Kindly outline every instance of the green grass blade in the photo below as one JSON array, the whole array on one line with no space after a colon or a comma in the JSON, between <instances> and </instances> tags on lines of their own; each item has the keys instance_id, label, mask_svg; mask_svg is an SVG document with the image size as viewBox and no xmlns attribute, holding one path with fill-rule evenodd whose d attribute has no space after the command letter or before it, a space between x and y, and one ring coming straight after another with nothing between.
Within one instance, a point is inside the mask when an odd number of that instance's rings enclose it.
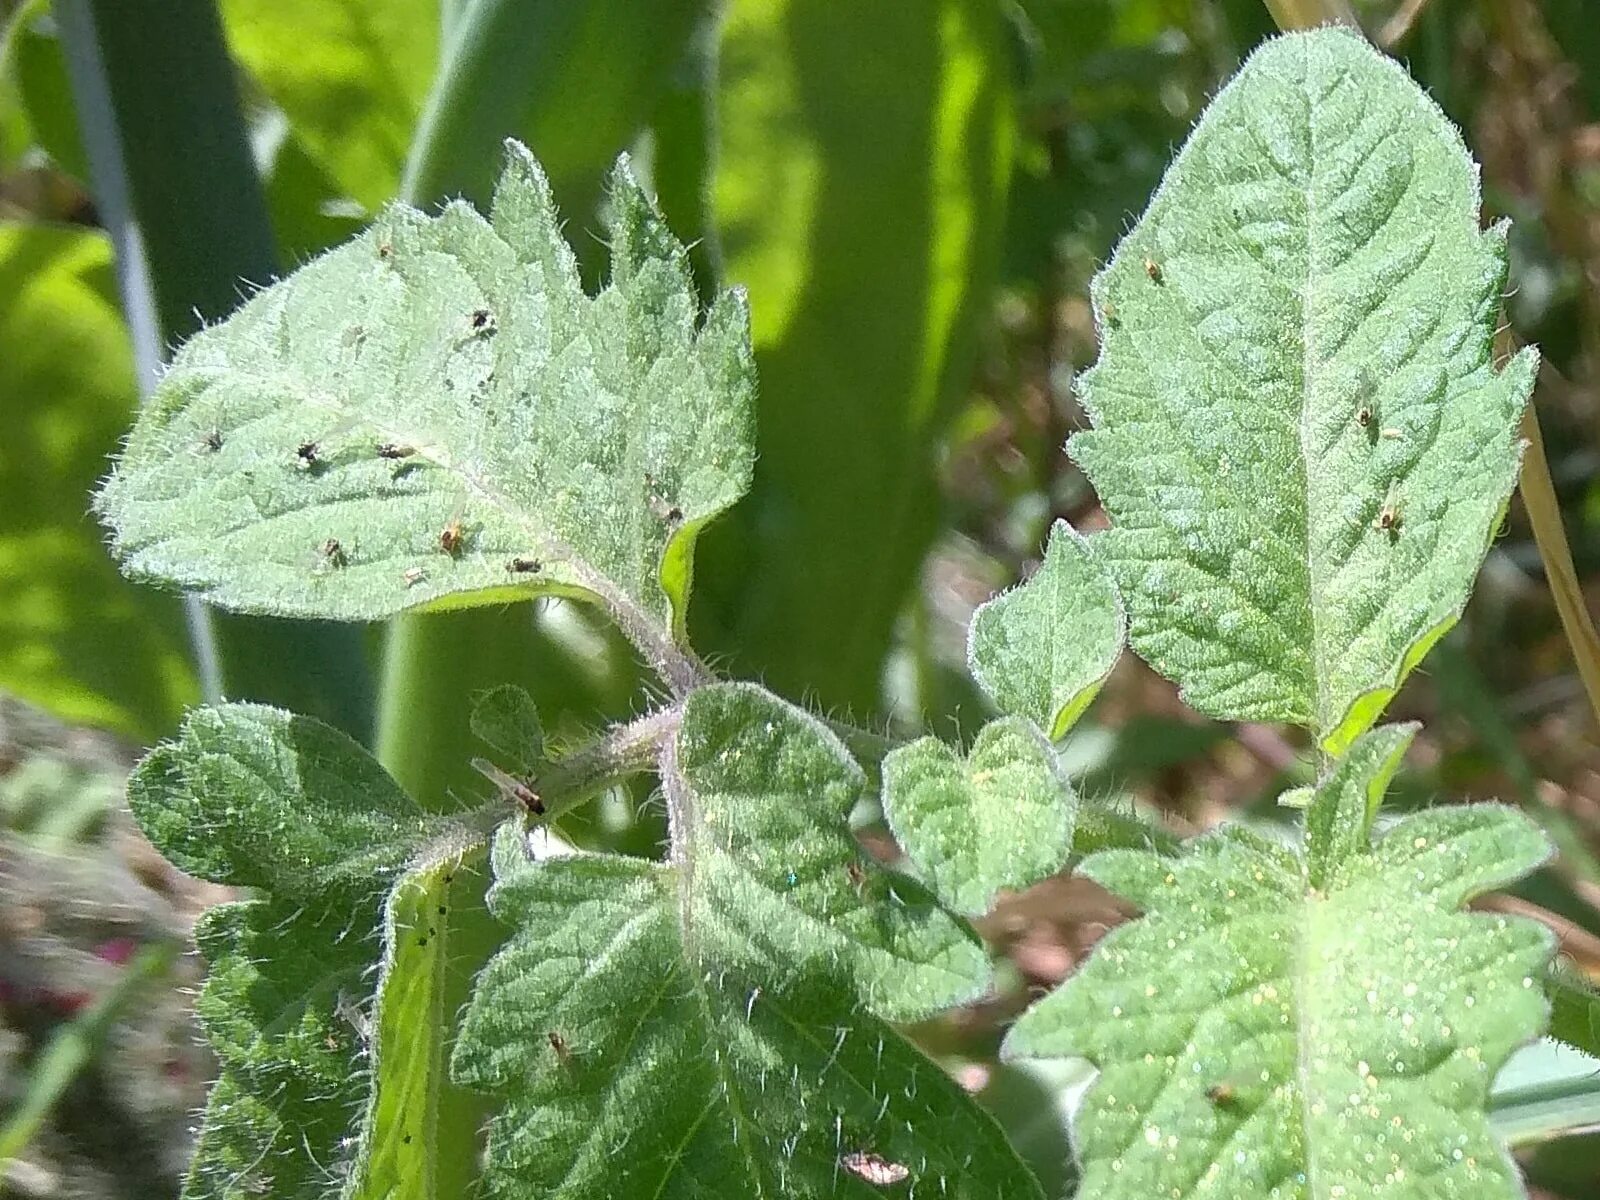
<instances>
[{"instance_id":1,"label":"green grass blade","mask_svg":"<svg viewBox=\"0 0 1600 1200\"><path fill-rule=\"evenodd\" d=\"M214 6L207 0L61 0L56 4L98 208L116 244L120 282L142 386L149 388L165 349L206 319L218 318L237 305L245 281L266 282L277 268L270 226L239 112L233 77ZM215 616L191 602L188 616L207 693L265 699L325 718L365 738L372 722L369 676L358 632L321 624L293 624Z\"/></svg>"},{"instance_id":2,"label":"green grass blade","mask_svg":"<svg viewBox=\"0 0 1600 1200\"><path fill-rule=\"evenodd\" d=\"M874 707L891 630L940 519L931 454L972 366L975 330L999 256L999 232L1012 167L1013 115L1006 27L1000 8L984 0L948 0L916 5L736 1L727 5L719 56L711 192L723 282L749 288L761 385L759 479L750 501L731 523L708 536L705 587L707 648L729 651L738 665L786 694L814 693L823 703Z\"/></svg>"}]
</instances>

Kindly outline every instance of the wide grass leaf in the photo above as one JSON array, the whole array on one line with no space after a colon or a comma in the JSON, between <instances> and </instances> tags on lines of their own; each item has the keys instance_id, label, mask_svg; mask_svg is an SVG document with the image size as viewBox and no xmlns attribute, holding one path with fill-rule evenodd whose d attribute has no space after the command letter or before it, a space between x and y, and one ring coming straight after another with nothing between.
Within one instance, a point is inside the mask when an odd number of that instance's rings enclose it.
<instances>
[{"instance_id":1,"label":"wide grass leaf","mask_svg":"<svg viewBox=\"0 0 1600 1200\"><path fill-rule=\"evenodd\" d=\"M0 395L6 398L5 442L0 454L0 680L0 687L73 723L101 725L140 740L154 740L175 728L186 705L198 699L199 688L188 657L180 605L119 579L94 523L84 517L84 498L101 476L136 403L134 366L125 323L117 309L110 242L102 234L81 229L0 222Z\"/></svg>"},{"instance_id":2,"label":"wide grass leaf","mask_svg":"<svg viewBox=\"0 0 1600 1200\"><path fill-rule=\"evenodd\" d=\"M463 1194L479 1174L472 1129L444 1128L460 1103L477 1114L472 1096L457 1097L444 1074L453 1013L465 994L454 960L487 957L480 882L478 909L453 907L456 879L482 869L481 839L462 825L423 813L355 742L322 723L261 706L229 705L193 713L176 739L155 749L130 779L130 805L148 835L177 865L208 880L256 889L259 897L213 908L201 919L197 939L210 971L195 1007L221 1065L184 1195L187 1200L267 1194L281 1198L428 1200Z\"/></svg>"},{"instance_id":3,"label":"wide grass leaf","mask_svg":"<svg viewBox=\"0 0 1600 1200\"><path fill-rule=\"evenodd\" d=\"M1518 420L1534 380L1536 355L1526 350L1497 371L1491 351L1506 272L1505 227L1480 230L1477 173L1457 131L1401 68L1349 32L1327 29L1282 37L1261 48L1209 107L1146 212L1092 288L1103 339L1100 361L1081 381L1093 429L1074 436L1069 448L1097 488L1115 526L1096 541L1128 604L1132 644L1200 710L1219 717L1292 721L1310 727L1335 754L1371 725L1407 672L1458 617L1519 470Z\"/></svg>"},{"instance_id":4,"label":"wide grass leaf","mask_svg":"<svg viewBox=\"0 0 1600 1200\"><path fill-rule=\"evenodd\" d=\"M1553 944L1548 930L1532 921L1457 911L1466 900L1523 875L1548 857L1549 846L1527 817L1494 804L1434 809L1399 821L1374 841L1325 836L1311 863L1281 843L1236 826L1202 836L1178 856L1112 850L1087 859L1082 873L1143 908L1144 916L1105 937L1081 972L1022 1016L1005 1043L1008 1056L1087 1058L1101 1070L1075 1126L1085 1200L1262 1196L1311 1200L1380 1195L1400 1200L1448 1196L1511 1200L1522 1195L1517 1169L1489 1127L1484 1110L1491 1082L1513 1049L1537 1035L1549 1014L1541 983ZM1371 785L1393 770L1398 735L1387 729L1370 734L1351 751L1365 762L1360 770L1330 772L1313 797L1308 820L1366 811Z\"/></svg>"},{"instance_id":5,"label":"wide grass leaf","mask_svg":"<svg viewBox=\"0 0 1600 1200\"><path fill-rule=\"evenodd\" d=\"M314 261L185 344L135 428L116 473L97 499L128 572L192 590L225 607L272 614L371 620L427 603L490 603L549 590L599 597L628 625L681 623L689 585L690 546L700 527L743 494L751 471L752 374L746 311L738 294L725 294L703 318L681 248L621 163L612 182L612 281L597 297L585 295L538 164L513 143L489 220L459 201L434 218L393 206L360 238Z\"/></svg>"},{"instance_id":6,"label":"wide grass leaf","mask_svg":"<svg viewBox=\"0 0 1600 1200\"><path fill-rule=\"evenodd\" d=\"M625 1197L862 1198L901 1193L1001 1200L1037 1200L1042 1194L994 1125L945 1074L841 989L819 978L792 978L781 986L704 959L694 920L684 920L696 885L691 867L587 856L533 864L518 836L498 840L493 910L518 931L480 979L453 1064L461 1079L505 1095L490 1131L487 1179L491 1196L543 1195L558 1200L620 1200Z\"/></svg>"},{"instance_id":7,"label":"wide grass leaf","mask_svg":"<svg viewBox=\"0 0 1600 1200\"><path fill-rule=\"evenodd\" d=\"M883 765L883 805L886 818L907 855L924 871L938 897L956 911L979 917L988 912L1001 888L1021 889L1061 869L1072 852L1077 798L1048 741L1027 721L1010 717L982 728L965 758L941 740L929 736L889 753Z\"/></svg>"}]
</instances>

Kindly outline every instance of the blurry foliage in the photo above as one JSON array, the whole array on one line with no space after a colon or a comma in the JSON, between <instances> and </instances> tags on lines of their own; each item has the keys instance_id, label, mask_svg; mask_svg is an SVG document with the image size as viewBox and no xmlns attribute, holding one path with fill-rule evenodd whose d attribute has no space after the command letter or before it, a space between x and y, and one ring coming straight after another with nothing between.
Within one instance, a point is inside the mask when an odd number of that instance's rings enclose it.
<instances>
[{"instance_id":1,"label":"blurry foliage","mask_svg":"<svg viewBox=\"0 0 1600 1200\"><path fill-rule=\"evenodd\" d=\"M673 67L595 139L630 137L676 228L700 232L695 268L754 291L763 399L762 495L712 538L701 581L705 620L722 648L783 686L813 686L833 705L882 705L899 727L976 729L985 708L964 677L965 629L973 607L1029 570L1054 517L1091 531L1103 522L1095 497L1060 449L1081 418L1071 385L1097 348L1086 288L1216 85L1273 26L1260 0L945 0L941 41L909 6L729 0L725 41L707 24L654 52ZM170 729L196 691L176 602L116 579L85 501L135 403L131 361L48 0L0 0L0 688L77 722L145 741ZM1536 400L1575 558L1592 605L1600 608L1600 27L1592 0L1361 0L1356 11L1461 125L1484 170L1486 216L1514 219L1508 322L1546 355ZM1561 847L1557 861L1499 902L1545 916L1580 973L1600 978L1600 748L1517 500L1461 626L1406 686L1393 715L1427 717L1393 803L1498 796L1524 806ZM286 264L341 240L399 187L446 39L438 0L220 0L274 229ZM0 749L0 1105L9 1106L47 1032L71 1017L48 997L92 995L116 970L96 948L182 932L198 899L131 836L115 805L121 748L53 727L23 744L12 717ZM1186 834L1242 812L1272 822L1279 792L1309 779L1309 750L1275 729L1200 721L1129 655L1066 747L1086 793L1119 795ZM9 1186L22 1195L168 1195L205 1065L174 990L115 1036ZM1124 911L1086 883L1058 878L1004 902L983 931L1007 959L1008 988L918 1036L953 1062L984 1063L1031 986L1055 984ZM504 656L543 690L568 696L567 730L628 703L627 672L587 615L558 607L535 617L563 652ZM1043 1086L983 1067L964 1077L1063 1180L1059 1126L1044 1118ZM659 815L619 797L587 814L582 840L648 853ZM1593 1195L1593 1147L1567 1140L1527 1160L1549 1195ZM837 674L824 680L817 656L842 642L858 570L845 561L874 563L874 614ZM132 1130L153 1157L132 1193L107 1162L106 1130ZM967 152L936 157L928 105L966 103ZM803 529L807 553L777 575L763 559L778 528ZM559 76L604 87L604 36L578 40L597 65L568 61ZM928 249L939 237L957 267L943 292L928 283ZM959 193L974 227L938 233L939 202ZM884 453L903 456L889 491L858 490ZM589 161L574 107L555 114L577 162ZM580 246L599 222L577 199L565 215ZM895 851L867 811L863 837L886 857ZM828 502L798 515L785 507L806 494ZM943 333L923 341L935 301ZM769 607L734 620L752 595Z\"/></svg>"}]
</instances>

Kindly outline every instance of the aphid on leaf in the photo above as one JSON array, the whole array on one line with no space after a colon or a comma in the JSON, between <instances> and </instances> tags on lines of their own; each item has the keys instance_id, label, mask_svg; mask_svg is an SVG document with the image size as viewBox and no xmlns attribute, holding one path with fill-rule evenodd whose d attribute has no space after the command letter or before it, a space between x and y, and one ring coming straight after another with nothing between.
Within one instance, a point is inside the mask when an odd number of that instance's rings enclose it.
<instances>
[{"instance_id":1,"label":"aphid on leaf","mask_svg":"<svg viewBox=\"0 0 1600 1200\"><path fill-rule=\"evenodd\" d=\"M394 460L407 458L416 453L415 447L408 445L389 442L379 444L376 452L382 458Z\"/></svg>"},{"instance_id":2,"label":"aphid on leaf","mask_svg":"<svg viewBox=\"0 0 1600 1200\"><path fill-rule=\"evenodd\" d=\"M438 538L438 543L442 552L452 557L456 557L460 552L465 542L465 533L459 518L452 518L441 531Z\"/></svg>"},{"instance_id":3,"label":"aphid on leaf","mask_svg":"<svg viewBox=\"0 0 1600 1200\"><path fill-rule=\"evenodd\" d=\"M565 1066L571 1062L571 1051L565 1039L555 1031L548 1031L546 1035L547 1041L559 1061Z\"/></svg>"},{"instance_id":4,"label":"aphid on leaf","mask_svg":"<svg viewBox=\"0 0 1600 1200\"><path fill-rule=\"evenodd\" d=\"M527 557L515 557L507 563L506 569L513 574L536 574L542 572L543 564L539 559Z\"/></svg>"},{"instance_id":5,"label":"aphid on leaf","mask_svg":"<svg viewBox=\"0 0 1600 1200\"><path fill-rule=\"evenodd\" d=\"M546 810L544 803L532 788L483 758L472 758L471 763L472 767L495 785L502 795L514 801L532 816L543 816Z\"/></svg>"},{"instance_id":6,"label":"aphid on leaf","mask_svg":"<svg viewBox=\"0 0 1600 1200\"><path fill-rule=\"evenodd\" d=\"M1205 1092L1206 1099L1214 1105L1220 1107L1229 1107L1237 1100L1237 1092L1233 1085L1224 1082L1209 1086Z\"/></svg>"},{"instance_id":7,"label":"aphid on leaf","mask_svg":"<svg viewBox=\"0 0 1600 1200\"><path fill-rule=\"evenodd\" d=\"M885 1186L905 1181L910 1175L910 1169L902 1164L893 1162L869 1151L853 1151L840 1155L839 1162L842 1167L865 1182L879 1186Z\"/></svg>"},{"instance_id":8,"label":"aphid on leaf","mask_svg":"<svg viewBox=\"0 0 1600 1200\"><path fill-rule=\"evenodd\" d=\"M410 566L403 573L403 577L406 587L410 588L423 581L427 578L425 570L419 566Z\"/></svg>"},{"instance_id":9,"label":"aphid on leaf","mask_svg":"<svg viewBox=\"0 0 1600 1200\"><path fill-rule=\"evenodd\" d=\"M1377 516L1372 523L1372 527L1376 530L1394 535L1399 532L1402 522L1401 509L1397 486L1391 482L1384 502Z\"/></svg>"},{"instance_id":10,"label":"aphid on leaf","mask_svg":"<svg viewBox=\"0 0 1600 1200\"><path fill-rule=\"evenodd\" d=\"M676 525L683 520L683 511L678 505L670 503L662 494L663 490L653 475L646 473L645 478L647 489L647 503L658 519L669 525Z\"/></svg>"},{"instance_id":11,"label":"aphid on leaf","mask_svg":"<svg viewBox=\"0 0 1600 1200\"><path fill-rule=\"evenodd\" d=\"M347 562L347 557L340 541L334 537L328 537L320 547L320 552L323 562L336 567L344 567Z\"/></svg>"},{"instance_id":12,"label":"aphid on leaf","mask_svg":"<svg viewBox=\"0 0 1600 1200\"><path fill-rule=\"evenodd\" d=\"M1357 408L1355 415L1356 423L1363 429L1368 428L1371 424L1374 415L1370 406L1363 404Z\"/></svg>"},{"instance_id":13,"label":"aphid on leaf","mask_svg":"<svg viewBox=\"0 0 1600 1200\"><path fill-rule=\"evenodd\" d=\"M1159 284L1165 282L1162 268L1153 258L1146 256L1143 261L1143 267L1146 274L1152 282Z\"/></svg>"}]
</instances>

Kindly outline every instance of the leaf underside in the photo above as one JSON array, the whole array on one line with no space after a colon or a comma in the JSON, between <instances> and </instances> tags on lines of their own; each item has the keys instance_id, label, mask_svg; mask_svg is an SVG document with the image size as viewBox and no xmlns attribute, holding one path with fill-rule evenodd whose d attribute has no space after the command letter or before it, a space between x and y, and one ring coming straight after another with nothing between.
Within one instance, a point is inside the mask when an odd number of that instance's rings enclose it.
<instances>
[{"instance_id":1,"label":"leaf underside","mask_svg":"<svg viewBox=\"0 0 1600 1200\"><path fill-rule=\"evenodd\" d=\"M479 603L549 590L593 595L664 624L681 624L689 581L689 549L697 530L745 492L752 467L753 366L743 297L726 293L703 318L684 254L622 163L612 179L612 283L596 297L586 296L539 166L513 143L489 219L458 201L433 218L392 205L367 232L271 287L181 348L97 502L126 571L197 592L223 607L276 614L372 621L416 606Z\"/></svg>"},{"instance_id":2,"label":"leaf underside","mask_svg":"<svg viewBox=\"0 0 1600 1200\"><path fill-rule=\"evenodd\" d=\"M742 972L704 963L682 916L683 868L589 856L530 864L518 837L497 841L494 911L519 931L481 977L453 1065L462 1080L506 1095L491 1128L486 1178L492 1195L565 1198L686 1197L875 1197L886 1191L863 1174L877 1168L901 1184L893 1193L1035 1199L1042 1194L993 1125L943 1072L857 1004L850 993L814 976L764 988Z\"/></svg>"},{"instance_id":3,"label":"leaf underside","mask_svg":"<svg viewBox=\"0 0 1600 1200\"><path fill-rule=\"evenodd\" d=\"M1540 981L1553 946L1548 931L1532 921L1456 911L1469 898L1521 876L1546 858L1549 847L1526 817L1494 804L1432 810L1403 819L1368 847L1324 855L1325 882L1314 888L1305 859L1281 844L1235 826L1202 837L1177 858L1136 851L1110 851L1087 859L1082 873L1143 908L1146 915L1105 937L1081 972L1023 1016L1006 1040L1008 1056L1085 1056L1101 1070L1075 1126L1086 1196L1101 1200L1256 1196L1312 1200L1379 1195L1399 1200L1445 1197L1511 1200L1522 1195L1517 1170L1491 1131L1483 1111L1493 1076L1513 1049L1537 1035L1548 1013ZM1392 744L1375 744L1364 772L1331 775L1312 807L1365 808L1368 784L1393 768Z\"/></svg>"},{"instance_id":4,"label":"leaf underside","mask_svg":"<svg viewBox=\"0 0 1600 1200\"><path fill-rule=\"evenodd\" d=\"M1126 620L1116 588L1086 541L1063 520L1052 525L1042 565L1028 581L980 606L972 617L967 658L974 678L1003 713L1030 718L1050 739L1061 739L1091 702L1119 656L1126 634Z\"/></svg>"},{"instance_id":5,"label":"leaf underside","mask_svg":"<svg viewBox=\"0 0 1600 1200\"><path fill-rule=\"evenodd\" d=\"M1069 443L1115 523L1095 544L1115 575L1129 611L1131 643L1200 710L1219 717L1292 721L1310 727L1335 754L1371 724L1404 675L1459 614L1519 469L1518 420L1536 373L1532 350L1495 371L1491 351L1506 268L1505 227L1479 230L1477 173L1456 129L1399 67L1347 32L1329 29L1282 37L1261 48L1210 105L1142 218L1092 287L1103 340L1100 361L1080 382L1092 426Z\"/></svg>"}]
</instances>

